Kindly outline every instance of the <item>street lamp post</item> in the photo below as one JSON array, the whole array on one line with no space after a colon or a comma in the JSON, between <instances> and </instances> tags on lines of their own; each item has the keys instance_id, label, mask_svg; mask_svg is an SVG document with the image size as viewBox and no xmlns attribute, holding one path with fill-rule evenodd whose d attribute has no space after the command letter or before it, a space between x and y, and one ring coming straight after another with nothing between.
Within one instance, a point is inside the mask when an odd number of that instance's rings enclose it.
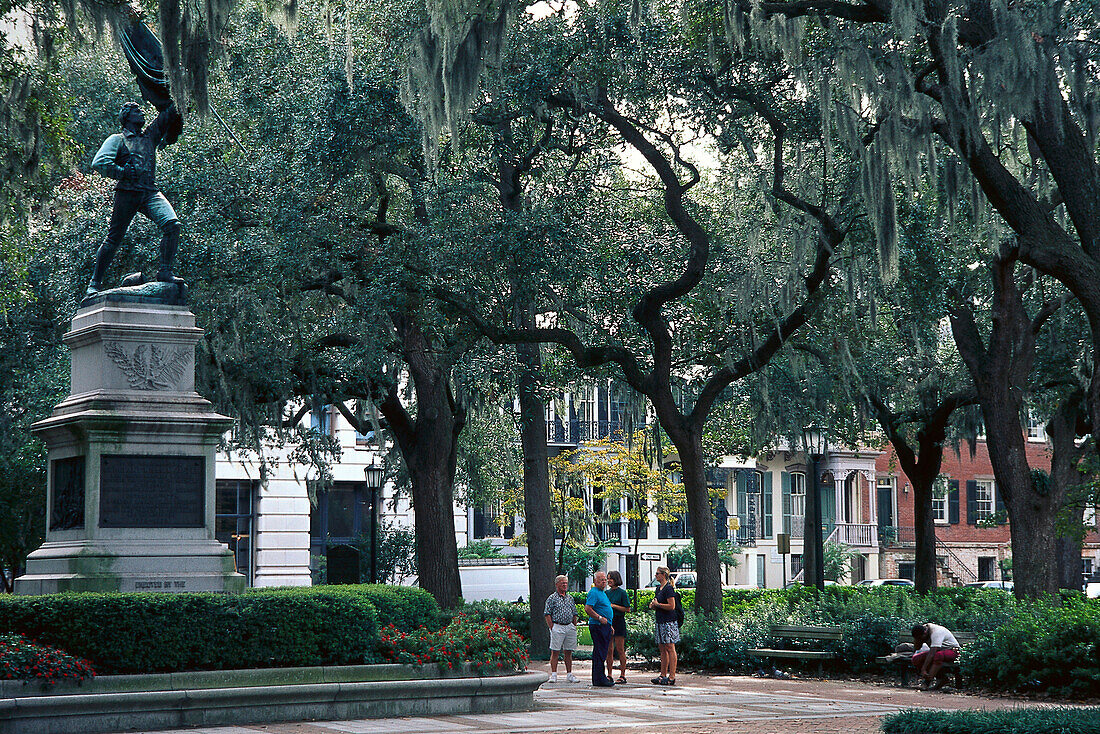
<instances>
[{"instance_id":1,"label":"street lamp post","mask_svg":"<svg viewBox=\"0 0 1100 734\"><path fill-rule=\"evenodd\" d=\"M816 426L807 426L803 432L804 447L811 464L812 476L807 489L809 496L805 512L803 564L805 584L815 586L820 589L824 588L822 520L821 500L819 484L819 463L827 451L827 437L824 429Z\"/></svg>"},{"instance_id":2,"label":"street lamp post","mask_svg":"<svg viewBox=\"0 0 1100 734\"><path fill-rule=\"evenodd\" d=\"M378 528L379 514L378 505L379 493L383 485L385 471L383 467L376 464L372 459L372 463L364 467L365 484L370 494L370 507L371 511L370 530L370 545L371 549L370 564L370 581L373 585L378 582L377 556L378 552Z\"/></svg>"}]
</instances>

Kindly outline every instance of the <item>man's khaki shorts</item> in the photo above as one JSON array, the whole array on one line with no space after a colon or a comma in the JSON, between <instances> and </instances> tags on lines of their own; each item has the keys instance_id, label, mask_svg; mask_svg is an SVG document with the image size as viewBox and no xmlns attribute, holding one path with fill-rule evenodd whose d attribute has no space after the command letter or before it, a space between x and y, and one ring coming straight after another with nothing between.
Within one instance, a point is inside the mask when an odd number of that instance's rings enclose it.
<instances>
[{"instance_id":1,"label":"man's khaki shorts","mask_svg":"<svg viewBox=\"0 0 1100 734\"><path fill-rule=\"evenodd\" d=\"M576 625L572 624L564 625L555 623L551 629L550 634L550 651L575 651L578 646Z\"/></svg>"}]
</instances>

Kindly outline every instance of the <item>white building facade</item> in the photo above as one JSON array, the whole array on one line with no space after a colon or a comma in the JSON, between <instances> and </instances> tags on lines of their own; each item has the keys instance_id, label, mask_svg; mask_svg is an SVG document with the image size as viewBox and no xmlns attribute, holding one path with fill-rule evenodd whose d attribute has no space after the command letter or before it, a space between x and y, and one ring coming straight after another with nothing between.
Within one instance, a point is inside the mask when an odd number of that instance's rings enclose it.
<instances>
[{"instance_id":1,"label":"white building facade","mask_svg":"<svg viewBox=\"0 0 1100 734\"><path fill-rule=\"evenodd\" d=\"M340 460L331 466L331 481L321 488L314 470L293 462L285 451L270 451L262 465L257 457L223 453L217 458L217 537L234 551L238 570L256 587L311 585L322 566L333 572L336 554L363 542L373 522L390 527L413 527L413 516L406 496L395 496L393 483L385 483L375 497L364 470L382 465L382 455L372 437L359 435L335 410L325 407L306 417L313 428L331 437L340 448ZM753 458L727 457L707 474L713 488L724 488L724 501L714 502L714 521L718 539L733 541L741 550L736 567L724 570L723 585L775 588L800 577L805 506L814 485L814 467L803 452L778 450ZM817 464L817 488L821 492L824 530L827 538L845 544L856 553L849 582L879 577L879 509L876 505L875 461L879 451L830 451ZM687 545L693 534L685 515L673 520L595 522L591 540L607 543L606 569L618 569L630 587L648 584L657 565L666 565L669 546ZM582 446L585 441L619 435L630 426L628 406L616 400L611 382L583 387L550 403L546 411L547 439L552 453ZM526 548L510 546L511 539L522 532L521 520L501 527L495 509L455 505L455 531L459 548L471 541L487 539L510 555L525 555ZM595 516L625 514L625 509L595 507L591 496L587 501ZM790 536L790 553L779 554L779 534Z\"/></svg>"}]
</instances>

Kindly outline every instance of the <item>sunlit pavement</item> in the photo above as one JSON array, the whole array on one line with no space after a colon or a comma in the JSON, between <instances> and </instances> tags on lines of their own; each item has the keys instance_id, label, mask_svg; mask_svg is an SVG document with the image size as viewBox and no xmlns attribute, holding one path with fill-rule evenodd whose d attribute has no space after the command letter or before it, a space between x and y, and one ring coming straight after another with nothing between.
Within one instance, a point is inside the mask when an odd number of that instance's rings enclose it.
<instances>
[{"instance_id":1,"label":"sunlit pavement","mask_svg":"<svg viewBox=\"0 0 1100 734\"><path fill-rule=\"evenodd\" d=\"M578 663L574 670L580 681L572 684L565 682L564 668L559 665L559 683L546 683L536 694L536 708L529 712L341 721L319 721L172 730L172 734L338 734L415 734L556 732L702 734L706 732L758 734L809 732L828 734L869 734L879 731L881 716L908 708L984 709L1039 705L1032 703L951 693L922 692L893 685L843 681L757 679L743 676L681 675L675 687L651 685L652 671L631 670L626 684L609 690L590 686L591 663ZM535 662L531 667L548 671L548 664Z\"/></svg>"}]
</instances>

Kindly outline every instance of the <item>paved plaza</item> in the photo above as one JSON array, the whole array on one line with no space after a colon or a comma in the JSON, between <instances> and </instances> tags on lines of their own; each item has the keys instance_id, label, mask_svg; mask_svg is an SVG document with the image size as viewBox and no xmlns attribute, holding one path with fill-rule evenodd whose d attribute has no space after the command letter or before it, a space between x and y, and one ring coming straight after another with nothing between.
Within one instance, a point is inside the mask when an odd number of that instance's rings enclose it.
<instances>
[{"instance_id":1,"label":"paved plaza","mask_svg":"<svg viewBox=\"0 0 1100 734\"><path fill-rule=\"evenodd\" d=\"M907 708L984 709L1040 705L1008 699L987 698L957 693L927 693L894 685L844 681L758 679L744 676L682 675L675 688L650 685L651 672L633 670L630 683L610 690L593 688L588 682L545 684L536 694L536 708L529 712L365 720L296 722L174 730L157 734L389 734L514 734L530 732L590 732L594 734L705 734L787 734L813 732L828 734L871 734L879 731L881 716ZM591 673L589 664L577 665L576 674ZM548 670L546 663L535 662L532 668Z\"/></svg>"}]
</instances>

